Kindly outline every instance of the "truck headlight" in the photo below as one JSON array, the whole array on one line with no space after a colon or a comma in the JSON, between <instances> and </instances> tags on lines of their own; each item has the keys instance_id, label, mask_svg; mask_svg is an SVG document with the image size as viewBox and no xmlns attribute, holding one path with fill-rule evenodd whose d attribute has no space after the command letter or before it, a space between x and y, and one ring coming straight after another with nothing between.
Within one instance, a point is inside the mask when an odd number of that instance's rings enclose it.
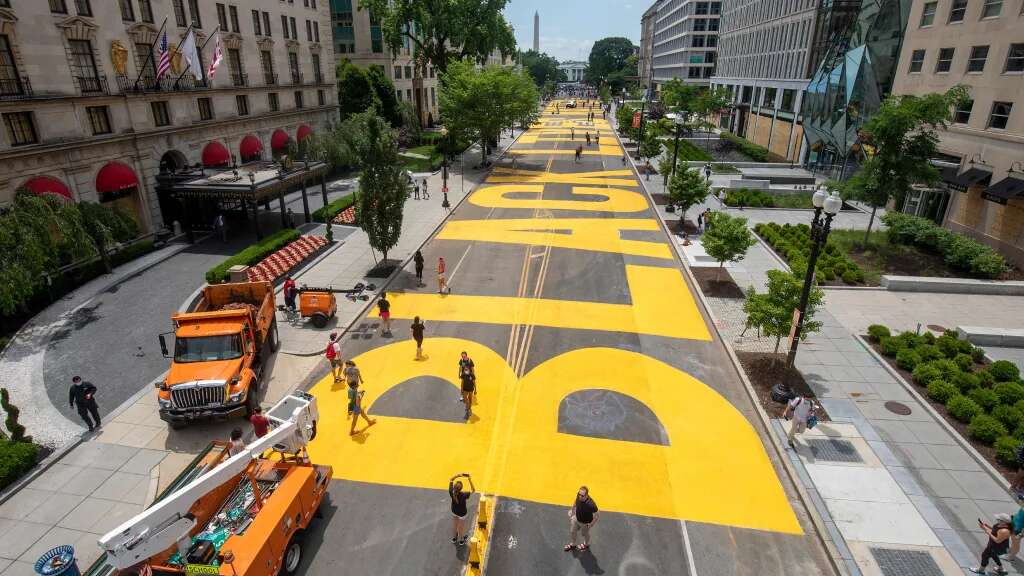
<instances>
[{"instance_id":1,"label":"truck headlight","mask_svg":"<svg viewBox=\"0 0 1024 576\"><path fill-rule=\"evenodd\" d=\"M245 395L245 391L242 391L237 393L233 394L230 395L228 400L232 403L241 401L241 400Z\"/></svg>"},{"instance_id":2,"label":"truck headlight","mask_svg":"<svg viewBox=\"0 0 1024 576\"><path fill-rule=\"evenodd\" d=\"M172 406L172 401L170 400L166 400L162 398L158 398L159 407L162 408L171 408Z\"/></svg>"}]
</instances>

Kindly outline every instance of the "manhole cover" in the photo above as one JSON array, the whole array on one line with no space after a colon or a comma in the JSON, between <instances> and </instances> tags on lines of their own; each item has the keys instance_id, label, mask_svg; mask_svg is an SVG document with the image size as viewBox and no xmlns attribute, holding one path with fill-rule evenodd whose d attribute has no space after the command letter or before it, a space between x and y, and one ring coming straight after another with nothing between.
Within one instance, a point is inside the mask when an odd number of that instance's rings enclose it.
<instances>
[{"instance_id":1,"label":"manhole cover","mask_svg":"<svg viewBox=\"0 0 1024 576\"><path fill-rule=\"evenodd\" d=\"M886 409L895 414L904 416L909 415L913 412L909 407L902 403L894 401L887 401L884 405Z\"/></svg>"},{"instance_id":2,"label":"manhole cover","mask_svg":"<svg viewBox=\"0 0 1024 576\"><path fill-rule=\"evenodd\" d=\"M946 328L940 325L934 324L930 324L926 326L928 327L927 328L932 331L942 333L946 332Z\"/></svg>"},{"instance_id":3,"label":"manhole cover","mask_svg":"<svg viewBox=\"0 0 1024 576\"><path fill-rule=\"evenodd\" d=\"M942 573L943 572L929 553L917 550L913 550L878 548L869 548L883 575L888 576L931 576Z\"/></svg>"},{"instance_id":4,"label":"manhole cover","mask_svg":"<svg viewBox=\"0 0 1024 576\"><path fill-rule=\"evenodd\" d=\"M863 462L863 460L852 443L846 440L828 439L807 439L807 443L816 459L821 460L839 462Z\"/></svg>"}]
</instances>

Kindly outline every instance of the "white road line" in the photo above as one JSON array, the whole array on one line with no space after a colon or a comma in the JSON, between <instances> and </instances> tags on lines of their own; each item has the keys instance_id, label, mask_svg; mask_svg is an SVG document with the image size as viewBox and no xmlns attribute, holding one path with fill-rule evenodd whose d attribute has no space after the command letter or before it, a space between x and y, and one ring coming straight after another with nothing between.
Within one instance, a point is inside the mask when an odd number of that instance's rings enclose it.
<instances>
[{"instance_id":1,"label":"white road line","mask_svg":"<svg viewBox=\"0 0 1024 576\"><path fill-rule=\"evenodd\" d=\"M461 265L467 256L469 251L474 246L471 242L467 247L460 259L456 264L449 276L448 283L450 285L454 279Z\"/></svg>"},{"instance_id":2,"label":"white road line","mask_svg":"<svg viewBox=\"0 0 1024 576\"><path fill-rule=\"evenodd\" d=\"M687 557L689 573L689 576L697 576L694 558L689 536L687 527L686 526L686 522L681 520L680 523L684 544L685 552Z\"/></svg>"}]
</instances>

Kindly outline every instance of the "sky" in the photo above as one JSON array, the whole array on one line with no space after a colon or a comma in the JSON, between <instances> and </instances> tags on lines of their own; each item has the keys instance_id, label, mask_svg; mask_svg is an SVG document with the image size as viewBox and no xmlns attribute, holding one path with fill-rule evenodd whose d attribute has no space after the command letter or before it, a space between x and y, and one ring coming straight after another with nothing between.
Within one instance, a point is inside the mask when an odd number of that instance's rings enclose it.
<instances>
[{"instance_id":1,"label":"sky","mask_svg":"<svg viewBox=\"0 0 1024 576\"><path fill-rule=\"evenodd\" d=\"M560 60L587 60L593 43L601 38L619 36L628 38L638 45L640 33L640 17L654 0L509 0L504 12L506 18L515 29L515 35L520 48L526 50L531 49L533 40L533 15L536 10L540 15L540 50Z\"/></svg>"}]
</instances>

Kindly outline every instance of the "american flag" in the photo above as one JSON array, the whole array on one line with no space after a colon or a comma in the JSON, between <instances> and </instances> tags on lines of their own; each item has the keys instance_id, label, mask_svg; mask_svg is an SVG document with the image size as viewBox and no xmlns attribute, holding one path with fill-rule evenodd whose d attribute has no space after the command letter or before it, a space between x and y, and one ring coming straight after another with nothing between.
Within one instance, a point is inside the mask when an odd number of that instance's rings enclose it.
<instances>
[{"instance_id":1,"label":"american flag","mask_svg":"<svg viewBox=\"0 0 1024 576\"><path fill-rule=\"evenodd\" d=\"M156 78L158 81L170 68L170 55L168 45L167 33L165 31L161 37L160 46L160 52L159 61L157 69Z\"/></svg>"},{"instance_id":2,"label":"american flag","mask_svg":"<svg viewBox=\"0 0 1024 576\"><path fill-rule=\"evenodd\" d=\"M214 50L213 57L208 70L208 75L211 80L214 78L217 68L221 62L223 57L223 51L219 34L219 30L214 33L213 41L214 43Z\"/></svg>"}]
</instances>

